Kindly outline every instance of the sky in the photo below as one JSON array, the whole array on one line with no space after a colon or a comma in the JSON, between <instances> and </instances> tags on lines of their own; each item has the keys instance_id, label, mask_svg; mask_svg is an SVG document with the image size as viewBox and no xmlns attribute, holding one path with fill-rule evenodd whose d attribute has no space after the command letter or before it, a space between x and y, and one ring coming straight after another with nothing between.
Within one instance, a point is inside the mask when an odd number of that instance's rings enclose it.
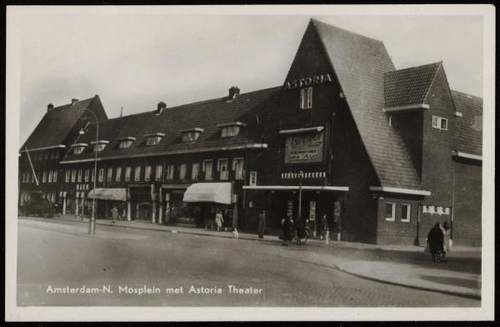
<instances>
[{"instance_id":1,"label":"sky","mask_svg":"<svg viewBox=\"0 0 500 327\"><path fill-rule=\"evenodd\" d=\"M229 87L235 85L245 92L281 85L284 81L310 17L383 41L397 69L442 61L451 88L482 97L483 87L483 20L482 16L392 15L332 15L322 12L312 15L301 13L291 14L239 15L170 14L166 11L150 12L127 10L50 10L28 10L17 13L20 44L20 145L24 142L46 112L47 104L52 103L57 106L69 103L72 98L85 99L98 94L110 118L119 116L122 108L124 115L153 110L159 101L165 101L168 107L226 95Z\"/></svg>"}]
</instances>

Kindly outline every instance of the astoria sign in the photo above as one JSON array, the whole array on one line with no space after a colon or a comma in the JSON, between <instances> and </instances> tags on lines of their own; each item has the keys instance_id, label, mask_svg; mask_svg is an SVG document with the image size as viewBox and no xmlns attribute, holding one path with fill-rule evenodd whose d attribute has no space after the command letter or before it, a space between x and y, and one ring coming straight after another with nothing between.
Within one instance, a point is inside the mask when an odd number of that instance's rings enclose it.
<instances>
[{"instance_id":1,"label":"astoria sign","mask_svg":"<svg viewBox=\"0 0 500 327\"><path fill-rule=\"evenodd\" d=\"M307 77L296 79L292 81L286 81L284 86L286 90L305 87L327 83L331 83L333 81L331 75L328 73L325 74L315 75Z\"/></svg>"}]
</instances>

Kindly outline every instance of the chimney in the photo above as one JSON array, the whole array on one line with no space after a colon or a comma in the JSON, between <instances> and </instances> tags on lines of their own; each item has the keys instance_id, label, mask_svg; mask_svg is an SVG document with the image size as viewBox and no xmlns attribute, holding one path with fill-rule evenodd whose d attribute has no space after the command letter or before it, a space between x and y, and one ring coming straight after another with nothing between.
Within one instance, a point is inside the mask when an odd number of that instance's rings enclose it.
<instances>
[{"instance_id":1,"label":"chimney","mask_svg":"<svg viewBox=\"0 0 500 327\"><path fill-rule=\"evenodd\" d=\"M160 114L161 114L163 110L165 110L167 108L167 104L164 102L160 101L157 106L157 112L155 113Z\"/></svg>"},{"instance_id":2,"label":"chimney","mask_svg":"<svg viewBox=\"0 0 500 327\"><path fill-rule=\"evenodd\" d=\"M239 94L240 93L240 89L238 88L239 87L233 86L229 88L229 96L228 96L230 100L232 100L236 98Z\"/></svg>"},{"instance_id":3,"label":"chimney","mask_svg":"<svg viewBox=\"0 0 500 327\"><path fill-rule=\"evenodd\" d=\"M80 101L76 98L72 98L71 101L71 105L73 105L77 102Z\"/></svg>"},{"instance_id":4,"label":"chimney","mask_svg":"<svg viewBox=\"0 0 500 327\"><path fill-rule=\"evenodd\" d=\"M47 112L49 112L53 110L54 109L54 105L51 103L50 102L47 106Z\"/></svg>"}]
</instances>

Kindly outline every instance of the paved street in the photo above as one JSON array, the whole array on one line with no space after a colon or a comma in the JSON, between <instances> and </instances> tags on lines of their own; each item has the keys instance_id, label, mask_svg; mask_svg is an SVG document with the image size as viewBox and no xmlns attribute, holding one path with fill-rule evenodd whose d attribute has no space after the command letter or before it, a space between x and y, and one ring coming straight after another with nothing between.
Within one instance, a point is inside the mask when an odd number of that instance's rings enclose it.
<instances>
[{"instance_id":1,"label":"paved street","mask_svg":"<svg viewBox=\"0 0 500 327\"><path fill-rule=\"evenodd\" d=\"M274 242L263 242L154 231L126 229L99 225L95 236L87 235L87 225L69 222L51 222L20 219L18 243L18 305L83 306L123 305L144 306L320 306L399 306L410 307L433 306L480 306L479 300L385 284L352 276L322 264L316 264L307 259L316 256L314 247L281 246Z\"/></svg>"}]
</instances>

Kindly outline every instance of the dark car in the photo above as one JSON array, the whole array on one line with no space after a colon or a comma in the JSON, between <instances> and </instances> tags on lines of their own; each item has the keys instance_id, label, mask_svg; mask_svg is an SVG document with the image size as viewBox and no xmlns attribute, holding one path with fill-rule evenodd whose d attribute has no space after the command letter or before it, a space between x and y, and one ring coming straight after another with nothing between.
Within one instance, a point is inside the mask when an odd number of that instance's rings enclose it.
<instances>
[{"instance_id":1,"label":"dark car","mask_svg":"<svg viewBox=\"0 0 500 327\"><path fill-rule=\"evenodd\" d=\"M53 217L55 212L55 208L51 202L43 197L41 193L32 193L29 201L22 207L24 214L29 216L48 217Z\"/></svg>"}]
</instances>

